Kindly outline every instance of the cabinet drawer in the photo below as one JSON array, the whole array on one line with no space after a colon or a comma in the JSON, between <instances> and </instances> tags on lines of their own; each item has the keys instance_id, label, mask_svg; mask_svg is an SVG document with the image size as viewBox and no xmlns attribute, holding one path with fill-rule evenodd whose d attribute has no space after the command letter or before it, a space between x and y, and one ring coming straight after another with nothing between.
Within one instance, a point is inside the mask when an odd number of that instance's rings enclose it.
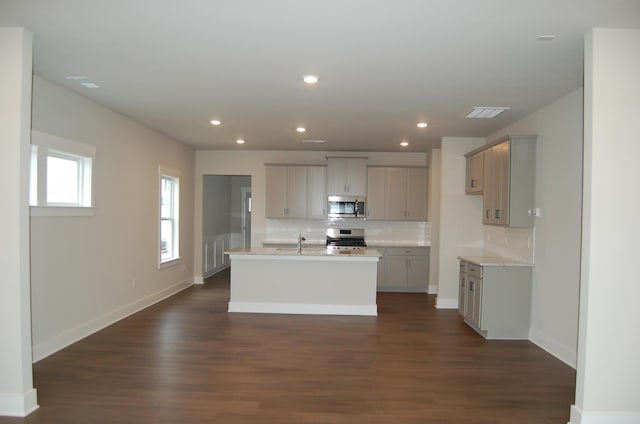
<instances>
[{"instance_id":1,"label":"cabinet drawer","mask_svg":"<svg viewBox=\"0 0 640 424\"><path fill-rule=\"evenodd\" d=\"M467 261L466 266L466 272L470 274L479 278L482 278L483 274L483 267L475 264L469 263Z\"/></svg>"},{"instance_id":2,"label":"cabinet drawer","mask_svg":"<svg viewBox=\"0 0 640 424\"><path fill-rule=\"evenodd\" d=\"M460 273L466 273L467 263L464 261L460 261L459 265L459 269Z\"/></svg>"},{"instance_id":3,"label":"cabinet drawer","mask_svg":"<svg viewBox=\"0 0 640 424\"><path fill-rule=\"evenodd\" d=\"M389 256L427 256L429 253L429 248L425 247L418 247L414 248L410 247L405 248L403 247L394 247L392 248L386 248L385 253Z\"/></svg>"}]
</instances>

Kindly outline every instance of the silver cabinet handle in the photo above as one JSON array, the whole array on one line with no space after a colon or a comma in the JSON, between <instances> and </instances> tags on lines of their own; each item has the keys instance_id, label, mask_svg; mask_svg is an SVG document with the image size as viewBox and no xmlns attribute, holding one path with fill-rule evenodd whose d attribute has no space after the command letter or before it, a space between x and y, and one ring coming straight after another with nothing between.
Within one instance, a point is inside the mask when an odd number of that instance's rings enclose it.
<instances>
[{"instance_id":1,"label":"silver cabinet handle","mask_svg":"<svg viewBox=\"0 0 640 424\"><path fill-rule=\"evenodd\" d=\"M500 214L501 210L497 210L497 208L495 212L495 217L496 219L500 219Z\"/></svg>"},{"instance_id":2,"label":"silver cabinet handle","mask_svg":"<svg viewBox=\"0 0 640 424\"><path fill-rule=\"evenodd\" d=\"M488 219L490 218L489 214L490 216L490 209L487 209L486 212L486 218Z\"/></svg>"},{"instance_id":3,"label":"silver cabinet handle","mask_svg":"<svg viewBox=\"0 0 640 424\"><path fill-rule=\"evenodd\" d=\"M474 290L474 282L472 281L470 281L469 287L469 291L473 292Z\"/></svg>"},{"instance_id":4,"label":"silver cabinet handle","mask_svg":"<svg viewBox=\"0 0 640 424\"><path fill-rule=\"evenodd\" d=\"M471 180L471 184L469 185L473 188L477 187L476 186L476 180L472 179Z\"/></svg>"}]
</instances>

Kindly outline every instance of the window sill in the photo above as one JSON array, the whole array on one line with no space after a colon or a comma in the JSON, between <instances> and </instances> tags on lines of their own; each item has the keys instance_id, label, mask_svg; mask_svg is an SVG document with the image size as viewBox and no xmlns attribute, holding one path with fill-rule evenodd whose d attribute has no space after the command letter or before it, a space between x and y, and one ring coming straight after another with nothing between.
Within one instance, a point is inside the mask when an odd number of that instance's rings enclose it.
<instances>
[{"instance_id":1,"label":"window sill","mask_svg":"<svg viewBox=\"0 0 640 424\"><path fill-rule=\"evenodd\" d=\"M95 216L95 208L91 207L69 207L47 206L30 206L30 213L31 217L90 217Z\"/></svg>"},{"instance_id":2,"label":"window sill","mask_svg":"<svg viewBox=\"0 0 640 424\"><path fill-rule=\"evenodd\" d=\"M170 268L171 267L179 265L182 261L182 257L175 257L177 258L170 259L164 262L162 262L158 265L158 269Z\"/></svg>"}]
</instances>

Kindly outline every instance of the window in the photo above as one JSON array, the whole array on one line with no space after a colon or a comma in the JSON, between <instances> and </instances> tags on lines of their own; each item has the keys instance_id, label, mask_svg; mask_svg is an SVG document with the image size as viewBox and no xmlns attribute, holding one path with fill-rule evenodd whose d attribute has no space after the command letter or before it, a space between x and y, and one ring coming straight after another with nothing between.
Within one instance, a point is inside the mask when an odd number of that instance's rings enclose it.
<instances>
[{"instance_id":1,"label":"window","mask_svg":"<svg viewBox=\"0 0 640 424\"><path fill-rule=\"evenodd\" d=\"M159 264L161 267L172 262L180 258L179 253L179 185L180 175L179 171L160 166L160 180L159 247Z\"/></svg>"},{"instance_id":2,"label":"window","mask_svg":"<svg viewBox=\"0 0 640 424\"><path fill-rule=\"evenodd\" d=\"M43 133L33 130L32 135L30 179L30 203L32 207L32 215L80 215L93 214L92 176L95 147Z\"/></svg>"}]
</instances>

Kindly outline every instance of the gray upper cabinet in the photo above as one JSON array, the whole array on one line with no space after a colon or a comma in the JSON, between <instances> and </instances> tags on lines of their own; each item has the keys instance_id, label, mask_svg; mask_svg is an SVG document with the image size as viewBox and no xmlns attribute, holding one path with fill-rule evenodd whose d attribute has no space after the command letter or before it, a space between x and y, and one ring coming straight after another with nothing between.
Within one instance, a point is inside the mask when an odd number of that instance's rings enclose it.
<instances>
[{"instance_id":1,"label":"gray upper cabinet","mask_svg":"<svg viewBox=\"0 0 640 424\"><path fill-rule=\"evenodd\" d=\"M469 171L469 159L482 152L483 158L482 186L483 202L483 224L514 227L533 227L532 211L534 207L535 155L535 148L536 136L509 136L465 154ZM466 192L469 184L468 180L464 191Z\"/></svg>"},{"instance_id":2,"label":"gray upper cabinet","mask_svg":"<svg viewBox=\"0 0 640 424\"><path fill-rule=\"evenodd\" d=\"M326 166L307 166L307 217L321 219L327 217L326 172Z\"/></svg>"},{"instance_id":3,"label":"gray upper cabinet","mask_svg":"<svg viewBox=\"0 0 640 424\"><path fill-rule=\"evenodd\" d=\"M483 194L483 184L484 178L483 174L484 170L484 152L478 152L471 155L466 155L466 173L465 194Z\"/></svg>"},{"instance_id":4,"label":"gray upper cabinet","mask_svg":"<svg viewBox=\"0 0 640 424\"><path fill-rule=\"evenodd\" d=\"M279 165L266 165L266 218L326 218L326 166Z\"/></svg>"},{"instance_id":5,"label":"gray upper cabinet","mask_svg":"<svg viewBox=\"0 0 640 424\"><path fill-rule=\"evenodd\" d=\"M328 157L327 180L327 195L356 196L365 196L367 179L366 158L361 158Z\"/></svg>"},{"instance_id":6,"label":"gray upper cabinet","mask_svg":"<svg viewBox=\"0 0 640 424\"><path fill-rule=\"evenodd\" d=\"M266 166L266 218L305 218L307 213L307 169L303 166Z\"/></svg>"},{"instance_id":7,"label":"gray upper cabinet","mask_svg":"<svg viewBox=\"0 0 640 424\"><path fill-rule=\"evenodd\" d=\"M383 219L401 221L405 220L420 221L426 221L427 217L427 169L418 167L368 167L367 202L367 219Z\"/></svg>"},{"instance_id":8,"label":"gray upper cabinet","mask_svg":"<svg viewBox=\"0 0 640 424\"><path fill-rule=\"evenodd\" d=\"M366 219L382 220L385 219L386 189L386 168L382 167L367 167L367 180Z\"/></svg>"}]
</instances>

